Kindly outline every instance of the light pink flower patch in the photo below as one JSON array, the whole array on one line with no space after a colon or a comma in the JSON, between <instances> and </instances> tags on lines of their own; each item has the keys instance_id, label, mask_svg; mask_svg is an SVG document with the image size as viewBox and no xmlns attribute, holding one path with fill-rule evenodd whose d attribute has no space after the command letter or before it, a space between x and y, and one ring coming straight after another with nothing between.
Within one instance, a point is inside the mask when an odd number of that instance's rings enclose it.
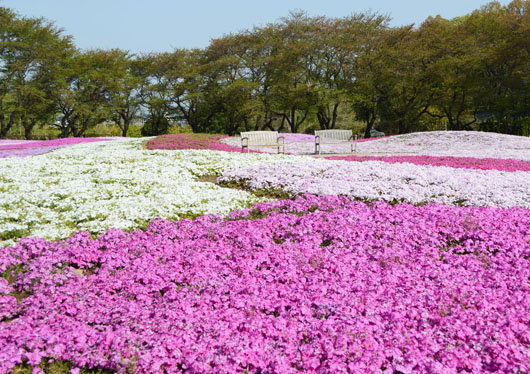
<instances>
[{"instance_id":1,"label":"light pink flower patch","mask_svg":"<svg viewBox=\"0 0 530 374\"><path fill-rule=\"evenodd\" d=\"M32 141L6 140L0 141L0 158L15 157L24 157L43 154L65 146L68 146L76 144L83 143L112 140L118 138L66 138L62 139L58 139L42 141Z\"/></svg>"},{"instance_id":2,"label":"light pink flower patch","mask_svg":"<svg viewBox=\"0 0 530 374\"><path fill-rule=\"evenodd\" d=\"M42 141L27 141L23 143L18 142L11 142L3 144L0 144L0 150L15 149L24 149L46 147L58 147L72 145L81 143L85 143L101 141L107 141L115 139L113 138L63 138L61 139L57 139Z\"/></svg>"}]
</instances>

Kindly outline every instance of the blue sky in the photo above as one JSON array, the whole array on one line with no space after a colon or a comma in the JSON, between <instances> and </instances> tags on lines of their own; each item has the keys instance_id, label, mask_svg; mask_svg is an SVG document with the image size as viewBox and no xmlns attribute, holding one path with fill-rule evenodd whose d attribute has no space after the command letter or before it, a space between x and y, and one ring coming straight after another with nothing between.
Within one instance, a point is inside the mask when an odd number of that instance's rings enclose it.
<instances>
[{"instance_id":1,"label":"blue sky","mask_svg":"<svg viewBox=\"0 0 530 374\"><path fill-rule=\"evenodd\" d=\"M190 0L185 1L179 0L0 0L0 6L11 8L21 15L35 17L45 17L64 29L65 33L73 36L76 46L83 49L96 48L120 48L136 53L171 51L175 48L202 48L208 45L210 39L273 22L282 17L287 16L290 10L303 9L311 16L322 15L333 17L340 17L355 13L369 10L383 14L388 14L393 18L392 25L419 24L429 16L441 15L446 18L464 15L489 2L482 0L330 0ZM501 0L501 4L509 4L508 0Z\"/></svg>"}]
</instances>

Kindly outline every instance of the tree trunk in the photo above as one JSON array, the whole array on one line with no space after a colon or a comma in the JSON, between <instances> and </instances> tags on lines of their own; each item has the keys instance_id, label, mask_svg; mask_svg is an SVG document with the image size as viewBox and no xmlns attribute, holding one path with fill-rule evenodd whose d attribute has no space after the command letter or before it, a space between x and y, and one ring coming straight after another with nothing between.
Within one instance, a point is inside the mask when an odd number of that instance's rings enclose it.
<instances>
[{"instance_id":1,"label":"tree trunk","mask_svg":"<svg viewBox=\"0 0 530 374\"><path fill-rule=\"evenodd\" d=\"M374 110L370 113L368 113L368 115L366 119L366 123L367 123L365 132L364 137L365 138L371 138L371 131L373 127L373 123L374 124L377 117L376 112L374 107Z\"/></svg>"},{"instance_id":2,"label":"tree trunk","mask_svg":"<svg viewBox=\"0 0 530 374\"><path fill-rule=\"evenodd\" d=\"M327 104L325 107L324 105L319 106L317 114L317 118L321 129L333 129L335 128L338 111L338 107L340 103L334 103L332 112Z\"/></svg>"},{"instance_id":3,"label":"tree trunk","mask_svg":"<svg viewBox=\"0 0 530 374\"><path fill-rule=\"evenodd\" d=\"M36 124L36 120L34 119L30 121L23 121L22 124L24 128L25 134L25 139L28 140L32 140L32 131Z\"/></svg>"},{"instance_id":4,"label":"tree trunk","mask_svg":"<svg viewBox=\"0 0 530 374\"><path fill-rule=\"evenodd\" d=\"M123 121L123 125L121 128L123 137L127 137L127 133L129 129L130 125L130 121L131 123L129 116L124 113L120 113L120 117L121 117Z\"/></svg>"},{"instance_id":5,"label":"tree trunk","mask_svg":"<svg viewBox=\"0 0 530 374\"><path fill-rule=\"evenodd\" d=\"M297 120L296 112L297 112L296 108L294 106L290 111L289 116L285 115L284 116L288 123L292 133L298 133L298 130L305 120L309 112L308 110L304 113L303 117L299 120Z\"/></svg>"},{"instance_id":6,"label":"tree trunk","mask_svg":"<svg viewBox=\"0 0 530 374\"><path fill-rule=\"evenodd\" d=\"M73 129L73 133L74 137L83 137L85 133L92 118L90 115L89 117L84 120L80 128L77 131L74 127Z\"/></svg>"},{"instance_id":7,"label":"tree trunk","mask_svg":"<svg viewBox=\"0 0 530 374\"><path fill-rule=\"evenodd\" d=\"M9 119L6 124L6 121L4 115L0 115L0 139L5 139L7 136L7 134L14 124L17 113L16 111L15 111L10 114Z\"/></svg>"}]
</instances>

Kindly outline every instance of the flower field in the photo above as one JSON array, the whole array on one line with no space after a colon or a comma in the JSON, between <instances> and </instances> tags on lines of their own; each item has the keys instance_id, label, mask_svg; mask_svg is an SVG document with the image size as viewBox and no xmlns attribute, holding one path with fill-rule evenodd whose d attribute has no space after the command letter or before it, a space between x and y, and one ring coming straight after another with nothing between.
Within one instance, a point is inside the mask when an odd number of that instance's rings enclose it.
<instances>
[{"instance_id":1,"label":"flower field","mask_svg":"<svg viewBox=\"0 0 530 374\"><path fill-rule=\"evenodd\" d=\"M186 150L193 149L200 149L215 150L231 152L236 152L241 150L241 146L230 146L219 141L227 136L207 134L169 134L154 138L146 143L146 149Z\"/></svg>"},{"instance_id":2,"label":"flower field","mask_svg":"<svg viewBox=\"0 0 530 374\"><path fill-rule=\"evenodd\" d=\"M129 230L145 226L154 217L177 219L205 214L227 213L234 209L246 207L261 200L248 192L222 188L214 184L199 182L197 178L204 175L219 174L232 167L240 167L264 163L292 162L288 156L276 156L265 154L254 154L243 157L238 153L194 150L188 151L142 150L141 145L143 140L124 139L107 142L86 143L60 149L53 152L34 157L0 159L0 245L11 245L22 236L40 237L51 240L70 237L75 232L83 230L96 234L110 228Z\"/></svg>"},{"instance_id":3,"label":"flower field","mask_svg":"<svg viewBox=\"0 0 530 374\"><path fill-rule=\"evenodd\" d=\"M58 139L43 141L8 140L0 140L0 158L13 157L23 157L42 154L46 153L59 148L76 144L110 140L113 138L67 138L63 139Z\"/></svg>"},{"instance_id":4,"label":"flower field","mask_svg":"<svg viewBox=\"0 0 530 374\"><path fill-rule=\"evenodd\" d=\"M487 373L526 373L530 371L530 140L496 134L450 133L419 133L362 142L363 154L331 160L300 155L242 154L211 136L174 135L146 140L123 139L72 145L42 155L0 159L0 296L0 373L110 373ZM314 145L309 135L293 135L285 140L295 148ZM414 147L416 154L406 154L407 147ZM466 153L454 150L465 145Z\"/></svg>"}]
</instances>

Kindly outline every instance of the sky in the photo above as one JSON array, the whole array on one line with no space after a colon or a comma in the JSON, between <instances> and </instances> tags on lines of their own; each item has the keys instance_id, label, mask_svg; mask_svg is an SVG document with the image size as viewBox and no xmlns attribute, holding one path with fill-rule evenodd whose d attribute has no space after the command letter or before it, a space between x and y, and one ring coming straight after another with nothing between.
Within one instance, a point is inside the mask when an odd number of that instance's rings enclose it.
<instances>
[{"instance_id":1,"label":"sky","mask_svg":"<svg viewBox=\"0 0 530 374\"><path fill-rule=\"evenodd\" d=\"M257 26L263 26L289 15L290 10L304 10L311 16L343 17L358 12L370 11L392 16L391 26L410 24L420 25L428 16L440 15L448 19L467 14L489 2L485 0L291 0L93 0L0 0L0 6L10 8L20 15L28 17L44 17L64 30L65 34L73 36L75 45L82 49L99 48L103 49L118 48L135 53L142 53L171 51L176 48L205 48L212 38L218 38L226 34L239 32ZM499 0L502 5L508 4L509 0Z\"/></svg>"}]
</instances>

